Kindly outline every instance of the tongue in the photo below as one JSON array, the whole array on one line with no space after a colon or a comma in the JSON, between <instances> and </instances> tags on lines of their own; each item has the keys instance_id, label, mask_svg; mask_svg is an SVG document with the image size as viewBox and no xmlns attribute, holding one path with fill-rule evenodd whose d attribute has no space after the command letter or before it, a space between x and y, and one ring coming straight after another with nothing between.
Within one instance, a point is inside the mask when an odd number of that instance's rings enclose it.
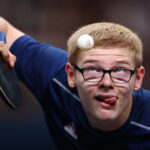
<instances>
[{"instance_id":1,"label":"tongue","mask_svg":"<svg viewBox=\"0 0 150 150\"><path fill-rule=\"evenodd\" d=\"M110 97L112 98L107 98L102 101L106 103L108 103L106 104L112 105L117 101L116 97Z\"/></svg>"}]
</instances>

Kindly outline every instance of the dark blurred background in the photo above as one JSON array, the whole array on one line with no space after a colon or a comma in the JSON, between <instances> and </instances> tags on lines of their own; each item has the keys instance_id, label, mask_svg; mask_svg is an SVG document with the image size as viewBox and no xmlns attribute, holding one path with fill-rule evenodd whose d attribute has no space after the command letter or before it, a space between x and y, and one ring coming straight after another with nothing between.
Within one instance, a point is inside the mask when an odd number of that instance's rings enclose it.
<instances>
[{"instance_id":1,"label":"dark blurred background","mask_svg":"<svg viewBox=\"0 0 150 150\"><path fill-rule=\"evenodd\" d=\"M144 78L143 87L150 90L150 42L149 43L150 36L150 32L149 28L150 24L150 0L0 0L0 16L4 17L11 23L18 28L28 34L29 34L39 41L42 42L46 42L61 48L66 49L66 43L69 36L78 28L83 25L91 23L105 21L118 23L126 26L135 32L139 35L143 43L144 47L144 60L143 64L146 69L145 80ZM34 97L23 84L21 84L24 98L23 103L20 109L21 114L19 115L32 121L32 118L39 118L42 123L44 119L43 114L40 105L36 101ZM10 112L8 119L13 118L12 115L12 111L8 111ZM34 122L33 127L38 126Z\"/></svg>"},{"instance_id":2,"label":"dark blurred background","mask_svg":"<svg viewBox=\"0 0 150 150\"><path fill-rule=\"evenodd\" d=\"M150 76L150 66L149 68L150 62L150 44L149 40L150 36L150 32L149 28L150 22L150 0L0 0L0 15L4 17L8 20L14 25L20 29L36 38L38 41L45 42L49 43L53 45L61 48L66 49L66 44L67 40L71 33L81 26L87 24L100 21L104 21L115 22L126 26L138 34L143 42L144 48L144 65L146 69L146 75L144 80L143 87L144 87L150 90L150 84L149 86Z\"/></svg>"},{"instance_id":3,"label":"dark blurred background","mask_svg":"<svg viewBox=\"0 0 150 150\"><path fill-rule=\"evenodd\" d=\"M150 32L149 28L150 24L150 0L0 0L0 15L4 17L8 20L14 25L28 34L32 35L34 37L38 40L42 42L46 42L61 48L66 49L66 44L67 40L71 33L81 26L87 24L100 21L104 21L115 22L126 26L138 34L143 42L144 46L144 65L146 69L146 75L144 80L143 87L144 87L150 90L150 84L149 86L150 76L150 66L149 68L150 62L150 44L149 40L150 36Z\"/></svg>"}]
</instances>

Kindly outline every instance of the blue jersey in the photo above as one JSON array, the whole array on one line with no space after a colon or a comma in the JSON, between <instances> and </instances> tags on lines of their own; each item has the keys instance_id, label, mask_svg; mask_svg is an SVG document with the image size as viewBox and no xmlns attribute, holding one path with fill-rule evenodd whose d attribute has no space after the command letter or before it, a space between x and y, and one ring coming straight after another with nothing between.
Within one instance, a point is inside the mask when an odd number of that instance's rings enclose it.
<instances>
[{"instance_id":1,"label":"blue jersey","mask_svg":"<svg viewBox=\"0 0 150 150\"><path fill-rule=\"evenodd\" d=\"M133 103L132 110L128 119L123 126L116 130L109 132L104 132L100 130L97 130L91 127L83 110L76 88L71 88L68 86L67 77L65 70L65 65L68 61L68 56L67 52L63 50L44 43L40 43L35 40L28 35L24 35L18 39L14 42L11 48L11 52L16 55L17 61L15 67L19 77L28 87L40 102L44 112L47 124L48 124L49 130L53 137L58 148L63 150L67 149L74 150L104 150L129 150L127 149L135 150L145 150L150 149L150 92L141 88L138 92L133 92Z\"/></svg>"}]
</instances>

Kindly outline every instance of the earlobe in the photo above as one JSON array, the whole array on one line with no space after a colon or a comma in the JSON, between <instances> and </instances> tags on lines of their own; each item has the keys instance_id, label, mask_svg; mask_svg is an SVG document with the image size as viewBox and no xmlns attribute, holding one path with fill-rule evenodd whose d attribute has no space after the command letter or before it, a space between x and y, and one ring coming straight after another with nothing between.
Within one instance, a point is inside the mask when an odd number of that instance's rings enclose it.
<instances>
[{"instance_id":1,"label":"earlobe","mask_svg":"<svg viewBox=\"0 0 150 150\"><path fill-rule=\"evenodd\" d=\"M75 86L75 82L74 71L72 65L68 62L66 65L66 70L68 83L71 88L74 88Z\"/></svg>"},{"instance_id":2,"label":"earlobe","mask_svg":"<svg viewBox=\"0 0 150 150\"><path fill-rule=\"evenodd\" d=\"M142 84L143 78L144 78L145 70L143 66L141 66L141 67L137 69L136 78L134 89L135 91L139 90Z\"/></svg>"}]
</instances>

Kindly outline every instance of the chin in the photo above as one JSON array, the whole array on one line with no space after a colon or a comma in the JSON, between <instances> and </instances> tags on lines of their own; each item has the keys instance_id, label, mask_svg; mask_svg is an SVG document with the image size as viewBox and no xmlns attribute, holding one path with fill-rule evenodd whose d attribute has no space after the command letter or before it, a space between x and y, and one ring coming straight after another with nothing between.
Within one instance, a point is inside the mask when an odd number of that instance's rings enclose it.
<instances>
[{"instance_id":1,"label":"chin","mask_svg":"<svg viewBox=\"0 0 150 150\"><path fill-rule=\"evenodd\" d=\"M96 118L97 118L102 121L112 121L116 120L117 116L117 115L114 111L110 110L102 110L97 113L96 114Z\"/></svg>"}]
</instances>

